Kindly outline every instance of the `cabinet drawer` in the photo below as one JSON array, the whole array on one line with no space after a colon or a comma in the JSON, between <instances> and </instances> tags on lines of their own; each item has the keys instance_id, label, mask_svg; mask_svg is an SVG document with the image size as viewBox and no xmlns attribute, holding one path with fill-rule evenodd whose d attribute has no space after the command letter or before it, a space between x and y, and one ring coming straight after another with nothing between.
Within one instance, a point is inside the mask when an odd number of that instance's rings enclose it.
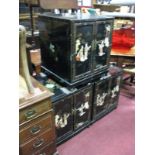
<instances>
[{"instance_id":1,"label":"cabinet drawer","mask_svg":"<svg viewBox=\"0 0 155 155\"><path fill-rule=\"evenodd\" d=\"M56 147L55 143L52 143L48 145L44 147L44 148L37 152L32 155L50 155L56 152Z\"/></svg>"},{"instance_id":2,"label":"cabinet drawer","mask_svg":"<svg viewBox=\"0 0 155 155\"><path fill-rule=\"evenodd\" d=\"M24 143L25 141L35 137L39 135L39 134L43 132L47 129L53 127L51 128L55 128L51 125L55 123L53 122L52 121L51 116L51 112L45 115L45 116L40 118L40 117L29 123L28 124L26 127L21 127L19 135L20 140L20 144Z\"/></svg>"},{"instance_id":3,"label":"cabinet drawer","mask_svg":"<svg viewBox=\"0 0 155 155\"><path fill-rule=\"evenodd\" d=\"M38 151L40 150L45 146L50 143L55 139L55 135L52 129L50 129L45 132L39 135L38 136L37 138L33 138L33 139L21 145L20 146L20 153L23 155L29 155L33 154Z\"/></svg>"},{"instance_id":4,"label":"cabinet drawer","mask_svg":"<svg viewBox=\"0 0 155 155\"><path fill-rule=\"evenodd\" d=\"M20 124L33 119L40 115L41 114L51 109L51 103L50 99L45 99L47 100L44 100L35 104L24 109L19 112L19 120L20 118L19 122Z\"/></svg>"}]
</instances>

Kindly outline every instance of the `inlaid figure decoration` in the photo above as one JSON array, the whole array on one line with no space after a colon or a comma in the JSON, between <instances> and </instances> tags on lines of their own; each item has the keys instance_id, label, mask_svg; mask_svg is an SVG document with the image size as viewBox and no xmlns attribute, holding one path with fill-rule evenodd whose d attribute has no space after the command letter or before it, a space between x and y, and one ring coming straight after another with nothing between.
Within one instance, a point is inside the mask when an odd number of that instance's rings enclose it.
<instances>
[{"instance_id":1,"label":"inlaid figure decoration","mask_svg":"<svg viewBox=\"0 0 155 155\"><path fill-rule=\"evenodd\" d=\"M110 46L109 41L110 34L111 30L111 26L109 25L107 25L105 26L106 30L106 36L104 42L106 47L109 47Z\"/></svg>"},{"instance_id":2,"label":"inlaid figure decoration","mask_svg":"<svg viewBox=\"0 0 155 155\"><path fill-rule=\"evenodd\" d=\"M88 109L89 109L89 105L88 102L86 102L82 104L81 105L78 109L75 109L79 112L79 116L83 116L86 112L83 110Z\"/></svg>"},{"instance_id":3,"label":"inlaid figure decoration","mask_svg":"<svg viewBox=\"0 0 155 155\"><path fill-rule=\"evenodd\" d=\"M120 86L120 82L121 78L119 76L116 80L116 87L115 85L111 91L111 98L113 98L117 96L119 91Z\"/></svg>"},{"instance_id":4,"label":"inlaid figure decoration","mask_svg":"<svg viewBox=\"0 0 155 155\"><path fill-rule=\"evenodd\" d=\"M68 124L68 120L67 120L70 115L69 113L63 113L65 114L61 115L56 114L55 117L55 124L56 128L63 128Z\"/></svg>"},{"instance_id":5,"label":"inlaid figure decoration","mask_svg":"<svg viewBox=\"0 0 155 155\"><path fill-rule=\"evenodd\" d=\"M102 95L98 94L97 97L96 105L99 106L103 106L104 104L105 98L107 95L107 93L103 93Z\"/></svg>"},{"instance_id":6,"label":"inlaid figure decoration","mask_svg":"<svg viewBox=\"0 0 155 155\"><path fill-rule=\"evenodd\" d=\"M101 39L99 44L98 42L98 50L99 48L98 56L103 56L105 54L104 49L104 47L107 47L108 49L109 45L109 39L111 27L110 25L106 25L105 28L105 32L106 30L105 35L105 37L102 41Z\"/></svg>"},{"instance_id":7,"label":"inlaid figure decoration","mask_svg":"<svg viewBox=\"0 0 155 155\"><path fill-rule=\"evenodd\" d=\"M90 105L89 104L89 100L90 94L88 91L84 96L84 103L81 103L79 107L75 109L78 113L78 117L79 115L80 117L84 115L86 112L86 110L89 110Z\"/></svg>"},{"instance_id":8,"label":"inlaid figure decoration","mask_svg":"<svg viewBox=\"0 0 155 155\"><path fill-rule=\"evenodd\" d=\"M102 39L101 44L98 44L99 48L99 52L98 55L101 56L102 56L106 53L103 52L104 42Z\"/></svg>"},{"instance_id":9,"label":"inlaid figure decoration","mask_svg":"<svg viewBox=\"0 0 155 155\"><path fill-rule=\"evenodd\" d=\"M76 48L75 46L76 50L76 61L84 62L85 61L88 59L88 54L90 53L88 53L91 47L92 46L88 46L88 43L83 44L85 45L81 44L81 42L78 38L76 41Z\"/></svg>"}]
</instances>

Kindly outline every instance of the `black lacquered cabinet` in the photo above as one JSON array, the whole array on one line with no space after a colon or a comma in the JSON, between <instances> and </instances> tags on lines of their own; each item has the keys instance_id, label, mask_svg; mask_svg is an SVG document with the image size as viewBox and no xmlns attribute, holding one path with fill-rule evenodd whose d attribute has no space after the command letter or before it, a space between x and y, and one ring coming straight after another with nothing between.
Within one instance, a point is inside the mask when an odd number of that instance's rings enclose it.
<instances>
[{"instance_id":1,"label":"black lacquered cabinet","mask_svg":"<svg viewBox=\"0 0 155 155\"><path fill-rule=\"evenodd\" d=\"M66 140L81 130L89 125L91 121L91 117L92 99L92 86L90 85L86 86L83 86L85 87L78 89L70 94L71 95L67 95L53 103L55 114L55 125L57 137L57 144L59 144Z\"/></svg>"},{"instance_id":2,"label":"black lacquered cabinet","mask_svg":"<svg viewBox=\"0 0 155 155\"><path fill-rule=\"evenodd\" d=\"M39 19L40 23L39 27L40 33L40 42L43 65L45 67L54 73L53 75L60 79L64 79L68 82L73 83L89 77L104 71L108 68L109 57L111 48L111 39L113 27L113 18L104 16L85 16L79 15L81 16L73 15L67 16L57 15L53 15L50 13L45 13L40 15Z\"/></svg>"},{"instance_id":3,"label":"black lacquered cabinet","mask_svg":"<svg viewBox=\"0 0 155 155\"><path fill-rule=\"evenodd\" d=\"M44 85L51 91L53 95L52 95L51 99L53 106L55 117L55 126L57 138L57 144L59 145L87 127L110 112L117 107L118 102L121 83L122 74L122 70L117 67L110 67L109 70L108 74L104 74L94 79L88 84L79 86L80 87L70 88L64 87L51 79L51 73L46 70L44 70L44 74L45 72L47 76L46 78L46 82L41 80Z\"/></svg>"},{"instance_id":4,"label":"black lacquered cabinet","mask_svg":"<svg viewBox=\"0 0 155 155\"><path fill-rule=\"evenodd\" d=\"M46 70L42 68L42 71L41 76L44 78L38 77L34 77L38 80L46 87L52 92L51 101L53 106L55 118L55 126L57 138L57 144L60 144L68 139L85 128L90 125L91 121L92 102L93 84L89 83L85 85L82 85L78 87L74 88L68 88L58 83L51 78L51 73Z\"/></svg>"}]
</instances>

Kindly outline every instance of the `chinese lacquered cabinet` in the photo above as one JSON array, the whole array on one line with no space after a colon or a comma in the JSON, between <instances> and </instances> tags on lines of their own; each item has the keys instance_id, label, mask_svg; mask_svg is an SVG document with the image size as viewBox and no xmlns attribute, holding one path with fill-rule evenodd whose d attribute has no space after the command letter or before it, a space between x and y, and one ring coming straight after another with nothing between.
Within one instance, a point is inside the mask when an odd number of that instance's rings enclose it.
<instances>
[{"instance_id":1,"label":"chinese lacquered cabinet","mask_svg":"<svg viewBox=\"0 0 155 155\"><path fill-rule=\"evenodd\" d=\"M67 95L59 99L55 102L53 102L55 114L55 125L57 137L57 144L58 144L66 140L72 136L74 134L90 124L91 118L92 97L92 86L86 86L80 89L75 92L73 92L69 95Z\"/></svg>"},{"instance_id":2,"label":"chinese lacquered cabinet","mask_svg":"<svg viewBox=\"0 0 155 155\"><path fill-rule=\"evenodd\" d=\"M42 82L52 93L53 94L51 98L55 115L55 126L57 138L57 143L58 145L67 140L73 136L77 133L81 131L85 128L111 111L117 107L118 100L121 80L122 71L119 68L115 67L110 67L108 72L109 73L98 76L97 75L97 79L93 79L90 83L86 85L82 85L78 87L70 88L65 87L59 84L51 79L51 73L46 70L43 70L45 75L44 76L46 80L46 81Z\"/></svg>"},{"instance_id":3,"label":"chinese lacquered cabinet","mask_svg":"<svg viewBox=\"0 0 155 155\"><path fill-rule=\"evenodd\" d=\"M92 99L93 85L90 83L86 85L82 85L78 87L74 88L68 88L61 85L55 81L51 79L51 73L46 70L42 68L42 72L41 74L43 78L38 78L36 75L35 79L36 78L46 87L50 90L52 94L51 99L53 106L55 117L55 126L57 138L57 144L59 144L63 142L68 139L76 133L79 132L90 124L91 120L92 103Z\"/></svg>"},{"instance_id":4,"label":"chinese lacquered cabinet","mask_svg":"<svg viewBox=\"0 0 155 155\"><path fill-rule=\"evenodd\" d=\"M104 16L85 16L79 15L81 16L73 15L67 16L57 15L53 15L50 13L45 13L39 16L40 26L39 25L40 34L40 42L43 65L45 67L54 73L53 76L57 75L57 78L65 80L72 83L76 82L88 77L102 72L108 68L109 56L111 48L111 41L113 25L113 18Z\"/></svg>"}]
</instances>

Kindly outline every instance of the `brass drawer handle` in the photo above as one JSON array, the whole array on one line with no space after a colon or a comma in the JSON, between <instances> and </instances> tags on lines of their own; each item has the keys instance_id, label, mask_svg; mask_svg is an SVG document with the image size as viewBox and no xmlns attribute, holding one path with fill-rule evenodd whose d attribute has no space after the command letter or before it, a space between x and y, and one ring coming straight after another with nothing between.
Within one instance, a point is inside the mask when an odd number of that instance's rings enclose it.
<instances>
[{"instance_id":1,"label":"brass drawer handle","mask_svg":"<svg viewBox=\"0 0 155 155\"><path fill-rule=\"evenodd\" d=\"M36 134L40 132L41 130L41 126L36 126L32 127L30 131L32 134Z\"/></svg>"},{"instance_id":2,"label":"brass drawer handle","mask_svg":"<svg viewBox=\"0 0 155 155\"><path fill-rule=\"evenodd\" d=\"M26 119L31 119L37 115L36 111L34 110L30 110L28 111L27 111L25 115L26 117Z\"/></svg>"},{"instance_id":3,"label":"brass drawer handle","mask_svg":"<svg viewBox=\"0 0 155 155\"><path fill-rule=\"evenodd\" d=\"M44 141L44 139L41 139L39 140L35 143L33 145L34 148L37 148L43 145Z\"/></svg>"}]
</instances>

